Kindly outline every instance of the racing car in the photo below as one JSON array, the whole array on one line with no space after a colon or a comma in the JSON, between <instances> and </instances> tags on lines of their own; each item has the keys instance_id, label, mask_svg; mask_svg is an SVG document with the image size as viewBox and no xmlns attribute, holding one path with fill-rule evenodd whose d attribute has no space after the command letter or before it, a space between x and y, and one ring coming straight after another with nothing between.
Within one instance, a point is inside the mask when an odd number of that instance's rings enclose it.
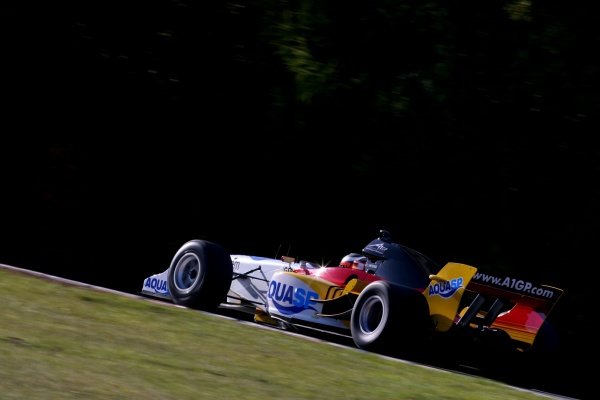
<instances>
[{"instance_id":1,"label":"racing car","mask_svg":"<svg viewBox=\"0 0 600 400\"><path fill-rule=\"evenodd\" d=\"M474 342L489 344L491 349L524 352L530 350L544 322L563 293L562 289L510 277L501 277L481 272L474 266L449 261L442 267L420 252L393 241L389 232L383 230L360 251L343 256L338 266L325 266L289 257L274 258L230 253L222 246L211 241L196 239L188 241L178 249L167 270L144 279L141 291L143 295L163 299L187 307L215 312L218 308L231 308L250 313L256 322L284 329L306 328L322 330L351 337L357 348L380 353L395 354L424 347L437 337L468 338Z\"/></svg>"}]
</instances>

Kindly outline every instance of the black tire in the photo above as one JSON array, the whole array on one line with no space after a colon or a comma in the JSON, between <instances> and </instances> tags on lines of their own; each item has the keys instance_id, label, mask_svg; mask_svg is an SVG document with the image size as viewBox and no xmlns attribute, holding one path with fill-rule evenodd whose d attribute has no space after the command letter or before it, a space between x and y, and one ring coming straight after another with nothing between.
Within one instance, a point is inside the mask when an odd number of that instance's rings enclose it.
<instances>
[{"instance_id":1,"label":"black tire","mask_svg":"<svg viewBox=\"0 0 600 400\"><path fill-rule=\"evenodd\" d=\"M213 311L225 300L230 287L233 274L233 269L230 255L222 246L205 240L191 240L184 244L175 254L168 271L168 286L173 301L177 304L192 308Z\"/></svg>"},{"instance_id":2,"label":"black tire","mask_svg":"<svg viewBox=\"0 0 600 400\"><path fill-rule=\"evenodd\" d=\"M475 366L479 367L481 373L489 377L496 379L503 380L511 377L520 363L516 357L520 355L512 344L512 340L510 336L506 331L499 329L488 329L479 332L476 343L470 350L472 359L475 360Z\"/></svg>"},{"instance_id":3,"label":"black tire","mask_svg":"<svg viewBox=\"0 0 600 400\"><path fill-rule=\"evenodd\" d=\"M352 311L350 325L352 337L356 346L365 350L392 355L408 355L420 349L422 344L429 336L431 329L428 306L424 297L420 292L384 281L377 281L368 285L359 295Z\"/></svg>"},{"instance_id":4,"label":"black tire","mask_svg":"<svg viewBox=\"0 0 600 400\"><path fill-rule=\"evenodd\" d=\"M560 338L557 330L552 323L547 320L545 320L540 328L532 345L528 352L530 353L548 355L555 355L561 350Z\"/></svg>"},{"instance_id":5,"label":"black tire","mask_svg":"<svg viewBox=\"0 0 600 400\"><path fill-rule=\"evenodd\" d=\"M560 378L556 376L557 370L555 367L558 363L564 362L566 366L569 362L562 359L567 352L563 352L558 332L552 324L546 320L541 327L531 347L518 355L518 363L511 364L511 370L515 376L527 377L530 384L533 383L537 385L547 385L547 382L560 382Z\"/></svg>"}]
</instances>

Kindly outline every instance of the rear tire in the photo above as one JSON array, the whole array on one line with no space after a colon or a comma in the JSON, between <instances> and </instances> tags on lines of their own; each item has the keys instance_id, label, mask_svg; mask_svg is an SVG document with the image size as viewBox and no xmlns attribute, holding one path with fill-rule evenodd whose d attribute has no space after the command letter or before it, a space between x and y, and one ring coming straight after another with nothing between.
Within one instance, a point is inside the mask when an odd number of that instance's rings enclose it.
<instances>
[{"instance_id":1,"label":"rear tire","mask_svg":"<svg viewBox=\"0 0 600 400\"><path fill-rule=\"evenodd\" d=\"M430 324L428 307L425 299L419 291L391 284L385 281L377 281L370 284L361 292L356 301L352 311L350 324L352 337L356 346L364 350L393 355L409 355L413 351L418 351L423 343L430 333L429 328Z\"/></svg>"},{"instance_id":2,"label":"rear tire","mask_svg":"<svg viewBox=\"0 0 600 400\"><path fill-rule=\"evenodd\" d=\"M233 274L232 262L230 256L223 247L215 243L203 240L191 240L184 244L175 254L168 271L168 286L173 301L177 304L192 308L213 311L225 300L230 287Z\"/></svg>"}]
</instances>

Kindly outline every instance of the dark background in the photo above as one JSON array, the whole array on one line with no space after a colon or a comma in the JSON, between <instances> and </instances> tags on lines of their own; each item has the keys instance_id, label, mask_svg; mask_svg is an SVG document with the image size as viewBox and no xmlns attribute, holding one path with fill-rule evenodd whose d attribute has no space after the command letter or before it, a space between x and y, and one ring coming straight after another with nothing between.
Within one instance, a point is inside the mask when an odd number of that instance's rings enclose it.
<instances>
[{"instance_id":1,"label":"dark background","mask_svg":"<svg viewBox=\"0 0 600 400\"><path fill-rule=\"evenodd\" d=\"M84 2L43 5L0 5L2 83L0 262L132 292L139 292L144 277L165 270L179 246L193 237L214 240L235 253L275 256L278 252L317 261L334 262L350 251L358 251L384 227L399 241L440 261L466 262L486 271L520 277L567 289L550 319L561 336L562 347L549 388L582 398L587 395L583 368L573 366L596 346L589 326L594 320L594 277L600 217L600 148L598 144L599 66L593 54L598 47L598 11L580 1L439 1L423 2L269 1L203 2L157 0Z\"/></svg>"}]
</instances>

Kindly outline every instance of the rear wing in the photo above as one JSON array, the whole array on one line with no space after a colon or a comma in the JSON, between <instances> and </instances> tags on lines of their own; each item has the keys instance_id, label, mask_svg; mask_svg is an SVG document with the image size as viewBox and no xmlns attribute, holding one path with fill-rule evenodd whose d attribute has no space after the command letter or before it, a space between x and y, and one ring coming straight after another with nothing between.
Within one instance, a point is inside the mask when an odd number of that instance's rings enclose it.
<instances>
[{"instance_id":1,"label":"rear wing","mask_svg":"<svg viewBox=\"0 0 600 400\"><path fill-rule=\"evenodd\" d=\"M477 271L465 289L473 294L469 301L460 313L457 322L457 326L487 327L501 329L507 332L512 339L527 345L533 344L538 331L564 292L561 288L538 284L525 280L514 278L508 276L502 277Z\"/></svg>"},{"instance_id":2,"label":"rear wing","mask_svg":"<svg viewBox=\"0 0 600 400\"><path fill-rule=\"evenodd\" d=\"M477 272L473 277L467 289L477 292L500 297L529 306L538 311L548 314L561 297L564 291L560 288L539 284L535 284L525 280L508 277L500 277L480 272Z\"/></svg>"},{"instance_id":3,"label":"rear wing","mask_svg":"<svg viewBox=\"0 0 600 400\"><path fill-rule=\"evenodd\" d=\"M430 313L436 331L443 332L455 327L480 329L489 328L503 330L517 343L517 347L523 350L532 345L540 329L550 313L563 294L562 289L510 277L501 277L479 272L477 268L468 265L449 262L435 275L430 275L430 283L423 292L429 305Z\"/></svg>"}]
</instances>

